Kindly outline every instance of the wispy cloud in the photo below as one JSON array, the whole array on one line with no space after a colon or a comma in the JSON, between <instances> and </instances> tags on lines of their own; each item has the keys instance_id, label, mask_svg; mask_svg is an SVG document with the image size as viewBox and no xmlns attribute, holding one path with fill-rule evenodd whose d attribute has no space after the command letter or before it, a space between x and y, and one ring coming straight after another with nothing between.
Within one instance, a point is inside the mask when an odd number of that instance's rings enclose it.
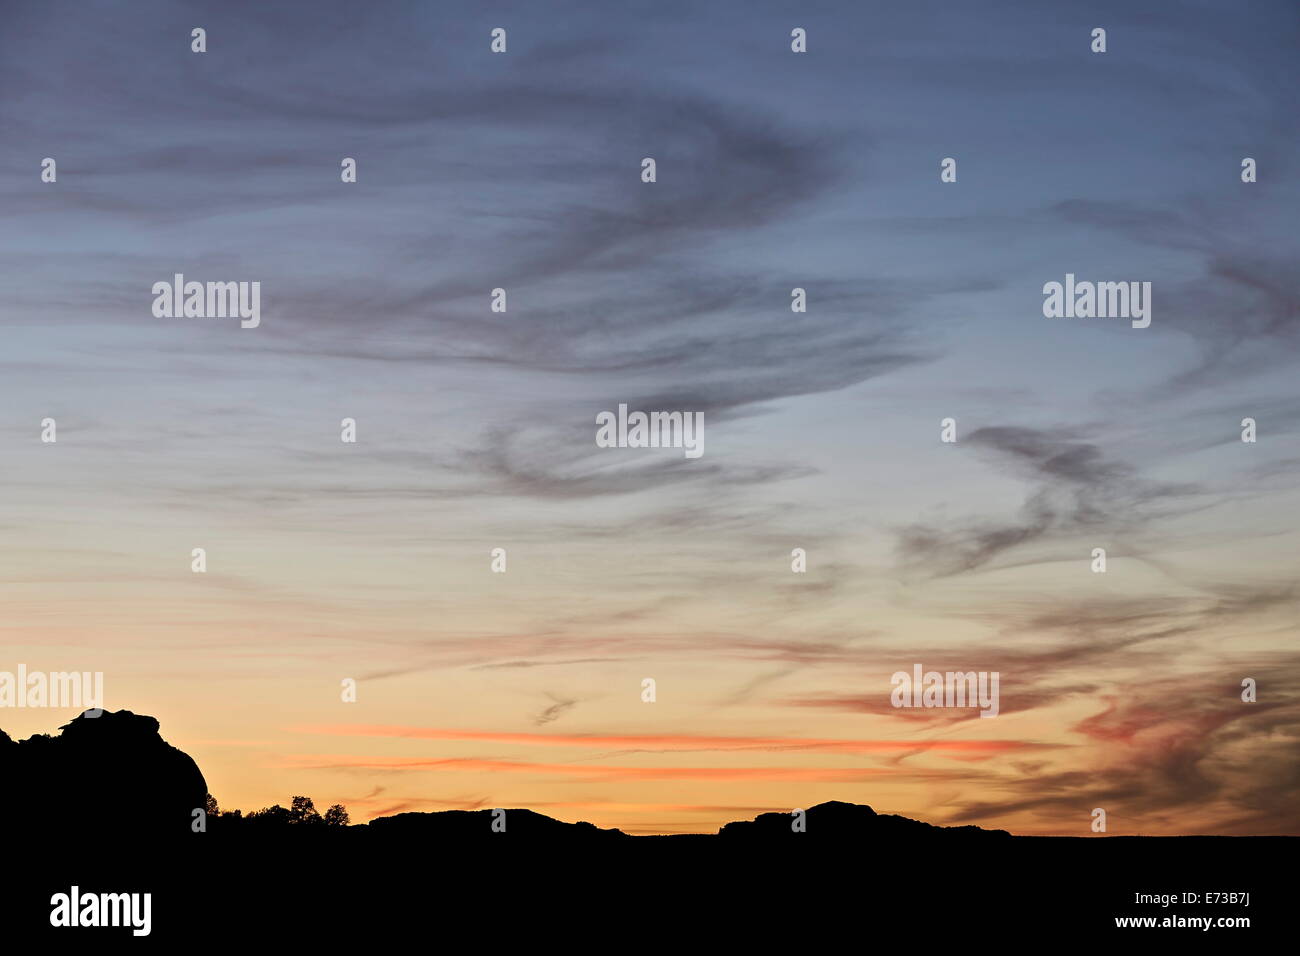
<instances>
[{"instance_id":1,"label":"wispy cloud","mask_svg":"<svg viewBox=\"0 0 1300 956\"><path fill-rule=\"evenodd\" d=\"M814 751L852 754L933 751L944 753L994 753L1051 748L1055 745L1020 740L946 739L907 741L888 739L850 739L678 734L643 734L637 735L528 733L382 725L304 725L287 728L290 732L335 736L385 737L453 741L480 741L550 747L557 746L633 752L703 751L720 750Z\"/></svg>"}]
</instances>

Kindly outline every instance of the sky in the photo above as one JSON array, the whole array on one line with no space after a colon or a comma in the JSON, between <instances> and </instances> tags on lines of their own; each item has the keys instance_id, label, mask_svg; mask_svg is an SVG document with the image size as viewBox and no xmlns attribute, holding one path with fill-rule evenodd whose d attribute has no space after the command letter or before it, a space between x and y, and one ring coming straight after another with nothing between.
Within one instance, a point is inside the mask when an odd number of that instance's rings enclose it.
<instances>
[{"instance_id":1,"label":"sky","mask_svg":"<svg viewBox=\"0 0 1300 956\"><path fill-rule=\"evenodd\" d=\"M157 716L165 739L194 756L222 807L253 810L303 794L348 807L355 822L397 812L513 806L639 833L709 832L729 820L841 799L933 822L1086 837L1100 807L1112 833L1300 834L1300 657L1296 643L1300 389L1296 66L1300 12L1292 3L434 3L0 2L0 469L0 670L103 671L106 707ZM704 413L704 453L596 446L595 415L619 407ZM196 281L260 281L262 322L154 316L152 286L179 272ZM914 667L1000 673L1000 711L892 707L890 675ZM1079 280L1151 282L1151 322L1043 316L1044 283ZM54 731L80 708L0 710L0 726L14 738ZM807 30L807 53L791 52L792 29ZM341 182L342 158L357 160L357 182ZM507 312L490 311L492 289L507 290ZM191 52L192 28L206 29L207 52ZM340 441L341 419L356 420L357 442Z\"/></svg>"}]
</instances>

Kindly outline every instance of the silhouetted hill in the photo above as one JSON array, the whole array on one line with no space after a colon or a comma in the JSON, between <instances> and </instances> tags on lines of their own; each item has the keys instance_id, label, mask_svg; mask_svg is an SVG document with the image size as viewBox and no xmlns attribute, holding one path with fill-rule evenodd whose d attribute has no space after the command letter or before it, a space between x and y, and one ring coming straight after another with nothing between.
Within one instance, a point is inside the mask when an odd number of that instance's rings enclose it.
<instances>
[{"instance_id":1,"label":"silhouetted hill","mask_svg":"<svg viewBox=\"0 0 1300 956\"><path fill-rule=\"evenodd\" d=\"M897 815L879 815L870 806L830 801L807 808L804 831L796 831L792 825L792 813L765 812L751 821L738 821L725 824L718 833L729 840L765 840L790 838L843 840L849 837L876 840L950 840L983 837L995 839L1009 838L1010 834L1003 830L986 830L977 826L941 827Z\"/></svg>"},{"instance_id":2,"label":"silhouetted hill","mask_svg":"<svg viewBox=\"0 0 1300 956\"><path fill-rule=\"evenodd\" d=\"M503 809L503 815L498 815L489 809L471 811L407 812L372 820L368 825L369 830L382 835L444 840L500 836L501 832L492 830L494 819L499 820L498 828L504 825L504 833L525 838L564 841L631 839L618 829L600 829L587 822L568 823L525 809Z\"/></svg>"},{"instance_id":3,"label":"silhouetted hill","mask_svg":"<svg viewBox=\"0 0 1300 956\"><path fill-rule=\"evenodd\" d=\"M716 834L731 844L778 839L867 839L875 841L913 840L922 841L982 838L995 840L1011 838L1006 830L988 830L975 826L941 827L900 816L878 814L869 806L830 800L806 810L801 830L795 830L791 813L767 812L752 820L727 823ZM471 811L408 812L372 820L367 827L376 833L446 840L484 839L499 835L492 829L496 811L486 809ZM506 833L528 838L563 841L604 842L648 838L631 836L618 829L601 829L587 822L568 823L525 809L503 809L498 826L504 824ZM714 839L708 833L688 836Z\"/></svg>"}]
</instances>

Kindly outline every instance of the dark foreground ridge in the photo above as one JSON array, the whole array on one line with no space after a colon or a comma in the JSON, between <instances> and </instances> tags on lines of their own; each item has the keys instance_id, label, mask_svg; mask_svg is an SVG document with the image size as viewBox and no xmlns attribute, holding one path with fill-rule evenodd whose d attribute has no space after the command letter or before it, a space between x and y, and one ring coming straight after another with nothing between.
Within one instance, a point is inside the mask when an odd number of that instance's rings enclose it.
<instances>
[{"instance_id":1,"label":"dark foreground ridge","mask_svg":"<svg viewBox=\"0 0 1300 956\"><path fill-rule=\"evenodd\" d=\"M123 927L51 927L52 895L60 893L150 893L153 941L384 938L423 929L474 928L485 944L555 941L607 946L611 932L632 940L648 933L666 945L685 931L720 944L790 940L814 951L849 932L861 942L885 934L925 931L938 921L962 930L949 941L1024 937L1027 933L1160 933L1161 929L1116 929L1115 916L1251 917L1251 929L1165 929L1170 939L1236 940L1280 918L1279 884L1264 883L1268 861L1293 855L1300 840L1289 837L1016 837L1002 830L937 826L836 800L808 807L799 829L792 813L770 813L724 825L716 835L635 836L583 822L566 823L526 809L403 813L348 827L339 807L321 817L308 802L253 815L203 814L208 790L195 761L160 738L158 720L121 711L72 720L57 737L41 735L16 743L0 730L0 805L10 859L20 861L21 878L0 902L0 931L9 939L40 935L86 943L149 944ZM1251 893L1249 905L1205 902L1207 893ZM1170 905L1138 902L1137 894L1177 896Z\"/></svg>"}]
</instances>

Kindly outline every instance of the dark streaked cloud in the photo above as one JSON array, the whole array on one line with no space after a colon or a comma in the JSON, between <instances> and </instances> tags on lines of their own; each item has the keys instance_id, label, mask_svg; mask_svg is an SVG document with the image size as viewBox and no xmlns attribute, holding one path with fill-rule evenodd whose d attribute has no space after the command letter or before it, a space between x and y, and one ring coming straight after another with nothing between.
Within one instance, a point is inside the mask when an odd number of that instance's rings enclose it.
<instances>
[{"instance_id":1,"label":"dark streaked cloud","mask_svg":"<svg viewBox=\"0 0 1300 956\"><path fill-rule=\"evenodd\" d=\"M1141 477L1133 466L1107 457L1099 446L1083 439L1075 428L1053 429L1000 426L979 428L957 442L961 446L989 452L994 463L1029 483L1031 490L1017 516L1005 519L959 518L946 525L917 523L899 529L898 551L905 567L943 576L980 569L1017 548L1046 539L1088 532L1103 535L1121 528L1129 530L1155 518L1192 507L1190 500L1205 490L1192 483L1161 482Z\"/></svg>"},{"instance_id":2,"label":"dark streaked cloud","mask_svg":"<svg viewBox=\"0 0 1300 956\"><path fill-rule=\"evenodd\" d=\"M1300 704L1294 692L1298 663L1293 656L1284 661L1269 662L1240 660L1220 673L1138 680L1119 689L1102 710L1082 721L1073 729L1100 744L1090 769L1077 771L1044 771L1017 782L1013 793L1000 800L964 800L953 819L962 823L1030 810L1048 824L1068 833L1071 824L1085 835L1093 807L1107 809L1109 833L1134 833L1161 821L1178 831L1180 814L1215 821L1205 830L1227 834L1300 832L1300 758L1294 741L1300 733ZM1254 704L1241 701L1240 677L1254 676L1268 691Z\"/></svg>"}]
</instances>

